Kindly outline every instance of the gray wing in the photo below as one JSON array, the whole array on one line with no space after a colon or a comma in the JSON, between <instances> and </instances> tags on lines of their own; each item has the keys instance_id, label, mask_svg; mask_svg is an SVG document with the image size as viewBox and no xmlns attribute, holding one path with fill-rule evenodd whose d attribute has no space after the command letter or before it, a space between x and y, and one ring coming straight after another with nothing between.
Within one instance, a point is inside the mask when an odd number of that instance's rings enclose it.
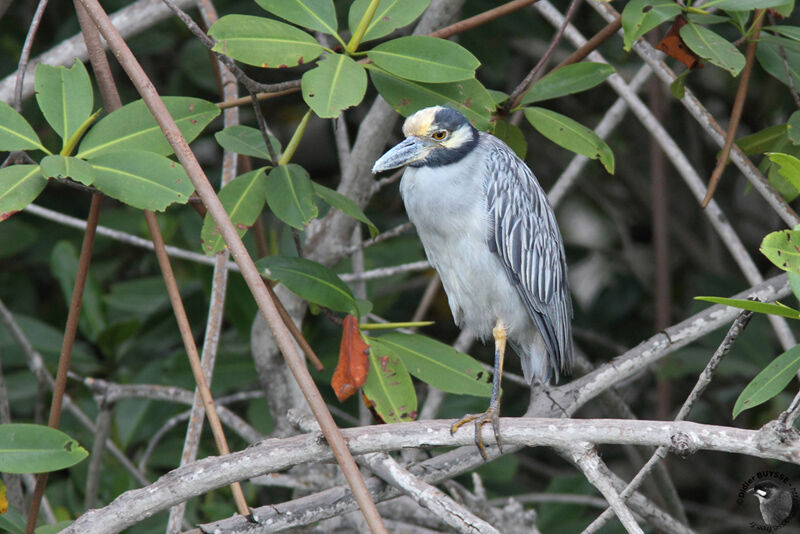
<instances>
[{"instance_id":1,"label":"gray wing","mask_svg":"<svg viewBox=\"0 0 800 534\"><path fill-rule=\"evenodd\" d=\"M492 142L486 177L487 204L490 232L488 243L490 250L497 255L542 336L549 355L549 368L557 373L568 370L572 357L571 323L572 307L567 283L566 262L562 239L552 210L544 192L531 171L507 146L498 142Z\"/></svg>"}]
</instances>

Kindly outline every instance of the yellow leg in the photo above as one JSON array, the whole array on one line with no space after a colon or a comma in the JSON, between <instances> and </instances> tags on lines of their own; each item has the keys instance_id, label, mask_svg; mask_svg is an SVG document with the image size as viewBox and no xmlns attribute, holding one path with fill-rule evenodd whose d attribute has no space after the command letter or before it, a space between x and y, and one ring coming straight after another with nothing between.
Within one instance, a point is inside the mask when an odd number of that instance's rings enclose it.
<instances>
[{"instance_id":1,"label":"yellow leg","mask_svg":"<svg viewBox=\"0 0 800 534\"><path fill-rule=\"evenodd\" d=\"M488 409L483 413L466 415L451 427L451 434L455 433L460 427L474 421L475 435L475 442L485 462L489 459L482 439L481 429L484 424L491 423L496 442L502 453L502 443L499 430L499 419L502 373L507 337L506 329L502 322L498 320L493 330L493 335L495 343L495 355L492 393Z\"/></svg>"}]
</instances>

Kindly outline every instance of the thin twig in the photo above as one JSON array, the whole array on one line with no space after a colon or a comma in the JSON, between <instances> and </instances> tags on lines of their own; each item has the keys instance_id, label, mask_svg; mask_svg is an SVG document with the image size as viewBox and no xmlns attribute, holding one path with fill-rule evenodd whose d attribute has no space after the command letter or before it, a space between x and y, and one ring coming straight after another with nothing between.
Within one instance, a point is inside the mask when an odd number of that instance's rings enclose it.
<instances>
[{"instance_id":1,"label":"thin twig","mask_svg":"<svg viewBox=\"0 0 800 534\"><path fill-rule=\"evenodd\" d=\"M89 460L89 464L86 485L86 492L84 500L84 508L89 509L94 508L96 502L100 479L103 469L104 451L106 447L106 442L110 434L112 426L114 405L106 402L101 398L99 401L99 412L95 424L95 430L92 449Z\"/></svg>"},{"instance_id":2,"label":"thin twig","mask_svg":"<svg viewBox=\"0 0 800 534\"><path fill-rule=\"evenodd\" d=\"M509 96L504 107L505 111L515 108L519 105L522 98L532 83L536 81L541 71L547 63L562 37L565 29L574 15L582 0L571 0L569 7L564 17L564 21L558 29L545 52L537 63L533 68L517 86Z\"/></svg>"},{"instance_id":3,"label":"thin twig","mask_svg":"<svg viewBox=\"0 0 800 534\"><path fill-rule=\"evenodd\" d=\"M409 230L413 227L413 223L409 222L406 222L395 227L389 230L387 230L370 239L362 241L356 245L357 244L352 244L345 249L345 255L350 255L359 250L365 249L382 242L402 234Z\"/></svg>"},{"instance_id":4,"label":"thin twig","mask_svg":"<svg viewBox=\"0 0 800 534\"><path fill-rule=\"evenodd\" d=\"M460 33L487 23L491 21L516 11L534 3L539 0L515 0L444 27L431 33L430 36L446 39Z\"/></svg>"},{"instance_id":5,"label":"thin twig","mask_svg":"<svg viewBox=\"0 0 800 534\"><path fill-rule=\"evenodd\" d=\"M731 349L733 344L752 318L753 312L744 311L735 319L728 332L702 372L692 390L685 400L676 416L674 421L684 421L689 414L691 410L710 383L718 366ZM665 446L659 446L654 452L651 457L628 484L620 494L621 498L625 500L636 491L656 464L665 457L671 447ZM611 509L607 509L599 516L584 530L583 534L591 534L600 530L611 518Z\"/></svg>"},{"instance_id":6,"label":"thin twig","mask_svg":"<svg viewBox=\"0 0 800 534\"><path fill-rule=\"evenodd\" d=\"M90 263L102 201L102 197L98 195L93 195L87 220L86 229L82 243L77 271L66 322L49 414L48 425L53 428L58 428L62 411L62 404L66 388L67 378L80 315L82 300ZM47 483L48 476L46 472L38 475L30 506L26 527L26 534L33 534L38 516L38 511Z\"/></svg>"},{"instance_id":7,"label":"thin twig","mask_svg":"<svg viewBox=\"0 0 800 534\"><path fill-rule=\"evenodd\" d=\"M18 112L22 112L22 92L24 79L31 51L35 37L42 20L44 12L48 4L48 0L40 0L33 15L21 52L17 70L14 95L14 107Z\"/></svg>"},{"instance_id":8,"label":"thin twig","mask_svg":"<svg viewBox=\"0 0 800 534\"><path fill-rule=\"evenodd\" d=\"M281 319L246 248L198 162L163 103L153 85L125 42L113 26L97 0L81 0L111 49L155 118L189 177L237 262L242 269L242 273L291 370L322 429L344 473L373 532L386 532L374 503L371 499L357 466L304 363L303 359L291 341L291 335Z\"/></svg>"},{"instance_id":9,"label":"thin twig","mask_svg":"<svg viewBox=\"0 0 800 534\"><path fill-rule=\"evenodd\" d=\"M621 16L614 20L610 22L602 29L555 67L553 68L551 72L559 69L565 66L582 61L589 54L600 46L608 39L621 29Z\"/></svg>"},{"instance_id":10,"label":"thin twig","mask_svg":"<svg viewBox=\"0 0 800 534\"><path fill-rule=\"evenodd\" d=\"M730 116L728 129L719 158L709 180L705 197L701 203L701 207L705 208L712 198L721 178L723 172L727 165L731 149L734 143L747 94L748 87L753 67L758 40L765 10L759 9L755 11L755 21L752 35L748 41L745 56L746 60L745 65L741 74L734 102Z\"/></svg>"}]
</instances>

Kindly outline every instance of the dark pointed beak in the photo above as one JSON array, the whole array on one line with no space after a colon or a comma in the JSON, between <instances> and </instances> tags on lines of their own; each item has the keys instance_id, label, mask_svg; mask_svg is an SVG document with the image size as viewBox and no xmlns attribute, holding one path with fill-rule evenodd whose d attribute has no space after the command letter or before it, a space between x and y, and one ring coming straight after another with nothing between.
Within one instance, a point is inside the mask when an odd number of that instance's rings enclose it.
<instances>
[{"instance_id":1,"label":"dark pointed beak","mask_svg":"<svg viewBox=\"0 0 800 534\"><path fill-rule=\"evenodd\" d=\"M392 148L376 161L371 172L376 173L387 170L398 168L423 159L428 154L428 148L420 138L415 136L410 136Z\"/></svg>"}]
</instances>

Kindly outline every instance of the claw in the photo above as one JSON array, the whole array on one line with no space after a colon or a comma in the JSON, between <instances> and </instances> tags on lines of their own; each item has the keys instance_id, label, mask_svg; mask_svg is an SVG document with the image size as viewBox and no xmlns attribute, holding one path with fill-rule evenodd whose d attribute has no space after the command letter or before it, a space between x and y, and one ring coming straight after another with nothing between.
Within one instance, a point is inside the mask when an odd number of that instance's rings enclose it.
<instances>
[{"instance_id":1,"label":"claw","mask_svg":"<svg viewBox=\"0 0 800 534\"><path fill-rule=\"evenodd\" d=\"M483 442L481 431L482 426L487 423L492 425L496 443L502 454L502 442L499 429L499 412L494 406L490 406L485 412L477 414L468 414L451 426L450 433L454 434L461 426L474 421L475 436L474 441L484 461L488 462L488 457L485 446Z\"/></svg>"}]
</instances>

